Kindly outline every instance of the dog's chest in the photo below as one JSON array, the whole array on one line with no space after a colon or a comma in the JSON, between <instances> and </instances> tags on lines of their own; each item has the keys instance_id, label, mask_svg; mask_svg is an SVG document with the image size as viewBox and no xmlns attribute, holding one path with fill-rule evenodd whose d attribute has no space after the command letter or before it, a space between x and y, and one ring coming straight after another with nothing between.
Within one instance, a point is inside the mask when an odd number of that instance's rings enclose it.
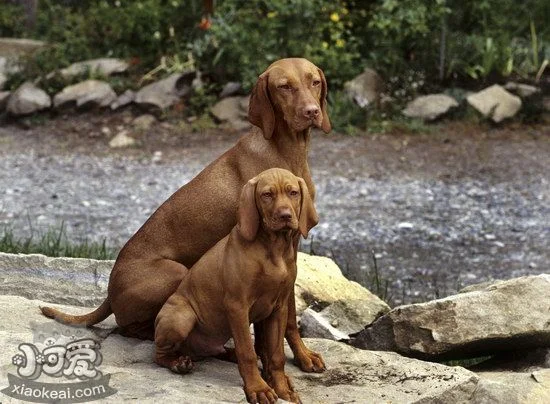
<instances>
[{"instance_id":1,"label":"dog's chest","mask_svg":"<svg viewBox=\"0 0 550 404\"><path fill-rule=\"evenodd\" d=\"M276 308L280 307L287 298L289 293L293 288L296 275L295 263L292 260L288 261L282 260L275 260L264 263L262 268L257 275L255 285L255 298L250 310L250 317L251 321L258 321L267 318Z\"/></svg>"}]
</instances>

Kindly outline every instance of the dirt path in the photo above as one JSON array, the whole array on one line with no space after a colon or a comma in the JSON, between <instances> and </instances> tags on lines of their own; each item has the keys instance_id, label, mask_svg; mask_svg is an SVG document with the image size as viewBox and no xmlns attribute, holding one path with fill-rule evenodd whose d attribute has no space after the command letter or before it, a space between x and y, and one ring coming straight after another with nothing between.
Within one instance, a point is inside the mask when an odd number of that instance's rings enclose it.
<instances>
[{"instance_id":1,"label":"dirt path","mask_svg":"<svg viewBox=\"0 0 550 404\"><path fill-rule=\"evenodd\" d=\"M353 137L313 135L310 163L318 193L317 207L322 220L312 233L313 237L302 245L304 250L334 257L347 275L384 295L395 304L423 300L452 293L462 286L482 281L550 271L550 126L509 126L499 129L455 123L435 126L432 133ZM72 238L107 239L109 244L120 247L168 196L234 143L240 134L215 129L193 134L176 123L163 123L144 133L131 133L142 142L139 148L114 151L107 147L108 141L118 129L129 127L129 114L106 115L84 114L75 118L59 117L26 130L13 125L0 126L0 225L8 224L21 235L29 234L29 220L35 229L58 225L64 221ZM373 252L377 262L379 286L377 291ZM101 127L111 128L111 135L102 134Z\"/></svg>"}]
</instances>

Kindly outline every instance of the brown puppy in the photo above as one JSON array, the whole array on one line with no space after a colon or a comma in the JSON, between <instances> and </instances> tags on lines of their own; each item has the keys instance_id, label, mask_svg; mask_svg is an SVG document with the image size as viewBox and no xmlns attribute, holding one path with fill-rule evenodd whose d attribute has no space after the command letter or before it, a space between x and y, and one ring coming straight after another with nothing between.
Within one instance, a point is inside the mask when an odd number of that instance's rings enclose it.
<instances>
[{"instance_id":1,"label":"brown puppy","mask_svg":"<svg viewBox=\"0 0 550 404\"><path fill-rule=\"evenodd\" d=\"M329 133L331 127L326 108L327 85L322 71L305 59L292 58L276 61L260 76L251 96L248 119L256 126L233 147L208 166L195 178L176 192L165 202L156 211L124 246L118 256L110 277L107 299L94 312L81 316L68 315L47 307L41 308L44 314L66 323L92 325L104 320L113 312L123 335L153 339L153 322L161 307L178 286L189 268L214 244L229 233L236 222L237 204L241 188L247 181L266 169L281 167L304 179L313 199L315 193L307 160L311 127L316 126ZM290 293L286 337L294 354L296 363L303 371L322 371L325 367L321 357L305 347L299 335L296 322L294 295ZM307 224L310 229L317 223L313 221Z\"/></svg>"},{"instance_id":2,"label":"brown puppy","mask_svg":"<svg viewBox=\"0 0 550 404\"><path fill-rule=\"evenodd\" d=\"M191 359L225 353L224 344L233 335L236 356L248 402L276 402L277 396L288 401L299 402L299 398L284 371L285 358L283 344L287 318L289 296L294 293L294 283L296 276L295 245L300 233L306 238L310 224L317 221L317 215L304 180L286 170L274 168L263 172L249 181L242 189L238 211L238 222L229 235L222 239L201 258L184 278L176 292L167 301L158 314L155 325L156 363L179 373L187 373L192 366ZM257 352L261 358L267 383L261 377L257 367L257 360L249 330L250 323L255 323Z\"/></svg>"}]
</instances>

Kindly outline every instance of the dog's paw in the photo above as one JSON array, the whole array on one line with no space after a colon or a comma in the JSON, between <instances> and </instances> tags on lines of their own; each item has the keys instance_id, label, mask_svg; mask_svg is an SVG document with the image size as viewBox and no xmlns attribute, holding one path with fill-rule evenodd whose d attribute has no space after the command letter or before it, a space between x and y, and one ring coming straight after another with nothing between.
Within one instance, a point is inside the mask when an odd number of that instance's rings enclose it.
<instances>
[{"instance_id":1,"label":"dog's paw","mask_svg":"<svg viewBox=\"0 0 550 404\"><path fill-rule=\"evenodd\" d=\"M306 348L306 349L299 353L300 354L295 355L294 362L302 371L312 373L310 372L320 373L326 371L326 366L323 359L321 355Z\"/></svg>"},{"instance_id":2,"label":"dog's paw","mask_svg":"<svg viewBox=\"0 0 550 404\"><path fill-rule=\"evenodd\" d=\"M263 381L252 386L245 386L244 389L247 401L250 403L271 404L275 404L278 400L278 396L272 388Z\"/></svg>"},{"instance_id":3,"label":"dog's paw","mask_svg":"<svg viewBox=\"0 0 550 404\"><path fill-rule=\"evenodd\" d=\"M295 390L294 386L290 378L286 375L284 375L283 382L277 385L273 386L279 398L288 402L302 404L301 400L299 396Z\"/></svg>"},{"instance_id":4,"label":"dog's paw","mask_svg":"<svg viewBox=\"0 0 550 404\"><path fill-rule=\"evenodd\" d=\"M170 370L176 373L181 374L185 374L190 372L193 368L193 364L191 360L188 356L184 356L182 355L176 359L172 360L169 366L168 366Z\"/></svg>"}]
</instances>

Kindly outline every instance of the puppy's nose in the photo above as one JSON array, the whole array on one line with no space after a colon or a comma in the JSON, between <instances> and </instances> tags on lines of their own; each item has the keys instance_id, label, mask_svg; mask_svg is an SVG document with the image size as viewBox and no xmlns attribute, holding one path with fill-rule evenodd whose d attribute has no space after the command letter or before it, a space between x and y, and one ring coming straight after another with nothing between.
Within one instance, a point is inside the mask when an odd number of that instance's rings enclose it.
<instances>
[{"instance_id":1,"label":"puppy's nose","mask_svg":"<svg viewBox=\"0 0 550 404\"><path fill-rule=\"evenodd\" d=\"M304 109L304 113L305 117L312 119L316 118L319 115L320 111L319 107L313 104L309 104L311 105L307 105Z\"/></svg>"},{"instance_id":2,"label":"puppy's nose","mask_svg":"<svg viewBox=\"0 0 550 404\"><path fill-rule=\"evenodd\" d=\"M286 208L281 208L277 213L278 219L281 221L290 221L292 218L292 213L290 209L285 207Z\"/></svg>"}]
</instances>

